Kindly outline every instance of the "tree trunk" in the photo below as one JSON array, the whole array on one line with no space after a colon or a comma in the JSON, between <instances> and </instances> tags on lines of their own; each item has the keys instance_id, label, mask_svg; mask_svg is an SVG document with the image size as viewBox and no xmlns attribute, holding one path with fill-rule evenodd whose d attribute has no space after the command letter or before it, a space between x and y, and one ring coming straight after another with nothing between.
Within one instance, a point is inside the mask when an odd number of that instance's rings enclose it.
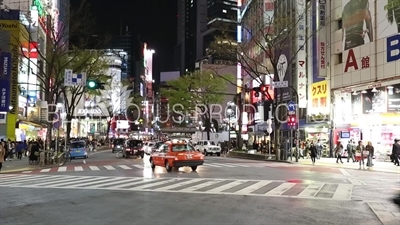
<instances>
[{"instance_id":1,"label":"tree trunk","mask_svg":"<svg viewBox=\"0 0 400 225\"><path fill-rule=\"evenodd\" d=\"M109 135L111 127L111 120L109 121L107 121L107 125L106 136L105 140L108 141L109 139Z\"/></svg>"},{"instance_id":2,"label":"tree trunk","mask_svg":"<svg viewBox=\"0 0 400 225\"><path fill-rule=\"evenodd\" d=\"M70 138L72 128L72 124L71 122L73 118L71 114L67 114L66 119L66 131L65 133L66 143L70 143L70 140L71 136Z\"/></svg>"}]
</instances>

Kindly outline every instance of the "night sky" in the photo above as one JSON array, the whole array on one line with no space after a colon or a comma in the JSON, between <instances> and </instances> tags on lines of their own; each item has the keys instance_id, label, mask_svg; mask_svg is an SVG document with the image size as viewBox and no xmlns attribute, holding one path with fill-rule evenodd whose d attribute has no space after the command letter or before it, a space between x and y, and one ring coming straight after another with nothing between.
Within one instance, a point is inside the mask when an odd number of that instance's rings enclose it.
<instances>
[{"instance_id":1,"label":"night sky","mask_svg":"<svg viewBox=\"0 0 400 225\"><path fill-rule=\"evenodd\" d=\"M91 5L92 13L96 18L98 35L104 33L119 35L121 28L121 20L123 25L123 33L125 30L125 26L129 25L129 30L132 35L140 35L141 41L148 43L148 47L155 50L153 66L153 76L156 77L162 71L171 71L173 68L173 49L176 44L177 10L177 0L89 0L85 0ZM75 5L79 4L80 0L71 0L71 4Z\"/></svg>"}]
</instances>

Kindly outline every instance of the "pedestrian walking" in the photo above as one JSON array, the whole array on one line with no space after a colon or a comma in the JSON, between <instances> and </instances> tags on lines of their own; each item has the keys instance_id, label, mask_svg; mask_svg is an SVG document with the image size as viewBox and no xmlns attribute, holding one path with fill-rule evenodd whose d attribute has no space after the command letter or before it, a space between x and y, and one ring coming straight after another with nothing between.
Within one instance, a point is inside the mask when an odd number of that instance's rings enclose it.
<instances>
[{"instance_id":1,"label":"pedestrian walking","mask_svg":"<svg viewBox=\"0 0 400 225\"><path fill-rule=\"evenodd\" d=\"M5 157L6 151L4 147L5 142L1 142L0 145L0 173L1 171L3 162L5 161Z\"/></svg>"},{"instance_id":2,"label":"pedestrian walking","mask_svg":"<svg viewBox=\"0 0 400 225\"><path fill-rule=\"evenodd\" d=\"M394 143L392 149L392 157L394 161L394 165L395 165L399 166L399 162L400 150L400 139L395 138Z\"/></svg>"},{"instance_id":3,"label":"pedestrian walking","mask_svg":"<svg viewBox=\"0 0 400 225\"><path fill-rule=\"evenodd\" d=\"M339 141L335 149L336 157L337 155L336 162L337 163L339 163L339 159L342 164L343 164L342 158L343 150L343 146L340 141Z\"/></svg>"},{"instance_id":4,"label":"pedestrian walking","mask_svg":"<svg viewBox=\"0 0 400 225\"><path fill-rule=\"evenodd\" d=\"M365 148L363 144L362 145L362 141L360 141L359 140L358 145L356 149L357 153L361 154L360 155L359 165L359 169L361 169L361 164L364 170L365 169L364 162L364 152Z\"/></svg>"},{"instance_id":5,"label":"pedestrian walking","mask_svg":"<svg viewBox=\"0 0 400 225\"><path fill-rule=\"evenodd\" d=\"M309 147L310 155L312 162L313 165L315 165L316 158L318 154L318 151L315 145L314 145L313 141L311 141Z\"/></svg>"},{"instance_id":6,"label":"pedestrian walking","mask_svg":"<svg viewBox=\"0 0 400 225\"><path fill-rule=\"evenodd\" d=\"M347 147L346 149L348 154L347 161L349 164L350 158L353 160L353 163L356 162L355 157L355 144L353 140L350 140L348 144L347 143Z\"/></svg>"},{"instance_id":7,"label":"pedestrian walking","mask_svg":"<svg viewBox=\"0 0 400 225\"><path fill-rule=\"evenodd\" d=\"M367 152L368 150L367 163L367 167L372 167L374 164L372 162L373 157L374 153L374 148L371 142L370 141L367 143L366 150Z\"/></svg>"}]
</instances>

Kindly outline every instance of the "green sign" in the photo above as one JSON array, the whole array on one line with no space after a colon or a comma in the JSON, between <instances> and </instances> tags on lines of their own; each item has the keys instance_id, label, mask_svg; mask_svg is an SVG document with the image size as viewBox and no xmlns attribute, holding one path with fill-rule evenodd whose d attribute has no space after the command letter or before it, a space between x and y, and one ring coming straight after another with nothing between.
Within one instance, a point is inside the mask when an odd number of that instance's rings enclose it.
<instances>
[{"instance_id":1,"label":"green sign","mask_svg":"<svg viewBox=\"0 0 400 225\"><path fill-rule=\"evenodd\" d=\"M32 6L36 6L38 13L39 17L43 17L46 16L46 11L43 6L42 0L33 0Z\"/></svg>"}]
</instances>

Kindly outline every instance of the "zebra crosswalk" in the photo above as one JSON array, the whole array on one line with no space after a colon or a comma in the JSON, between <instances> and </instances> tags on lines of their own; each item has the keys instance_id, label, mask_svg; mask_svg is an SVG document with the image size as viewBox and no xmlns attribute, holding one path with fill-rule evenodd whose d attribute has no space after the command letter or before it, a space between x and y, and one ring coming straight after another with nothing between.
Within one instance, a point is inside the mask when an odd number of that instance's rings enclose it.
<instances>
[{"instance_id":1,"label":"zebra crosswalk","mask_svg":"<svg viewBox=\"0 0 400 225\"><path fill-rule=\"evenodd\" d=\"M57 175L51 175L11 174L0 175L0 187L48 188L61 189L88 189L122 191L168 192L169 193L190 193L205 194L228 195L236 195L259 196L266 197L270 196L279 197L290 197L320 199L350 200L353 187L352 184L308 183L293 183L277 180L249 180L227 179L201 178L154 178L132 177L85 176Z\"/></svg>"},{"instance_id":2,"label":"zebra crosswalk","mask_svg":"<svg viewBox=\"0 0 400 225\"><path fill-rule=\"evenodd\" d=\"M150 168L150 165L144 164L146 165L134 164L122 164L118 165L87 165L79 166L69 165L58 167L42 169L24 171L20 173L27 174L47 173L64 172L71 172L94 171L105 171L128 170L142 170L146 168ZM205 168L215 168L213 169L222 168L250 168L271 167L292 167L296 166L297 167L303 165L297 165L281 163L206 163L200 167Z\"/></svg>"}]
</instances>

